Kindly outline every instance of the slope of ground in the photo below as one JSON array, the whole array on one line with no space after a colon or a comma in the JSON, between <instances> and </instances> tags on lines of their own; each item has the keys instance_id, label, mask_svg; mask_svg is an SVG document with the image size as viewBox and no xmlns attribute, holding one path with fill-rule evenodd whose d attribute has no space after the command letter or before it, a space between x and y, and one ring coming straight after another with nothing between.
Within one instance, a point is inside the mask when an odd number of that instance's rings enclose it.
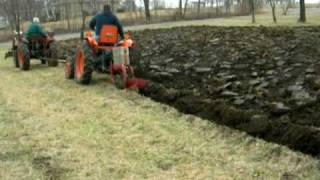
<instances>
[{"instance_id":1,"label":"slope of ground","mask_svg":"<svg viewBox=\"0 0 320 180\"><path fill-rule=\"evenodd\" d=\"M92 86L80 86L71 81L64 80L62 68L49 68L34 62L29 72L22 72L12 67L11 61L4 61L1 57L0 68L0 179L8 180L17 179L85 179L141 179L236 179L318 179L320 175L319 164L318 160L306 155L289 150L285 147L265 142L248 136L244 133L228 129L195 117L182 114L167 106L156 103L133 92L119 91L107 82L107 78L96 76Z\"/></svg>"}]
</instances>

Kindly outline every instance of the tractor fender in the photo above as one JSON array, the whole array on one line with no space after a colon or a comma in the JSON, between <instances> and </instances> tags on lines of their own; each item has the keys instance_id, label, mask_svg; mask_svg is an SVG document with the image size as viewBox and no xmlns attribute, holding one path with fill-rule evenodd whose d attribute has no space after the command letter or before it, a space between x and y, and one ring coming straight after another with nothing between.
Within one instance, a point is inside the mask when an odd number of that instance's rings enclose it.
<instances>
[{"instance_id":1,"label":"tractor fender","mask_svg":"<svg viewBox=\"0 0 320 180\"><path fill-rule=\"evenodd\" d=\"M53 39L49 38L47 42L47 44L52 44L50 43L56 42L55 39Z\"/></svg>"},{"instance_id":2,"label":"tractor fender","mask_svg":"<svg viewBox=\"0 0 320 180\"><path fill-rule=\"evenodd\" d=\"M84 39L92 49L94 51L92 52L97 52L99 47L98 43L97 43L96 39L92 38L94 37L87 37L89 36L85 37Z\"/></svg>"},{"instance_id":3,"label":"tractor fender","mask_svg":"<svg viewBox=\"0 0 320 180\"><path fill-rule=\"evenodd\" d=\"M135 42L131 39L126 39L122 41L119 43L120 48L121 47L135 48Z\"/></svg>"}]
</instances>

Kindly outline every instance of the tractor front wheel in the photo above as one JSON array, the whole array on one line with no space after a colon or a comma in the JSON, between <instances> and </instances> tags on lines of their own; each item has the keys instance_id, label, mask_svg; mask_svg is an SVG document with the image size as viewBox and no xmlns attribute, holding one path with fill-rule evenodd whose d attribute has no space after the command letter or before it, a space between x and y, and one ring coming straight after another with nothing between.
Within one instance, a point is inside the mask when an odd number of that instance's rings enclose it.
<instances>
[{"instance_id":1,"label":"tractor front wheel","mask_svg":"<svg viewBox=\"0 0 320 180\"><path fill-rule=\"evenodd\" d=\"M86 85L90 83L92 78L93 67L94 57L90 47L85 41L77 50L76 52L75 59L74 74L76 82L81 83L79 84L84 84Z\"/></svg>"},{"instance_id":2,"label":"tractor front wheel","mask_svg":"<svg viewBox=\"0 0 320 180\"><path fill-rule=\"evenodd\" d=\"M70 60L67 60L67 61L64 68L65 76L66 79L73 79L74 77L74 73L75 75L74 71L75 67L74 69L74 59Z\"/></svg>"},{"instance_id":3,"label":"tractor front wheel","mask_svg":"<svg viewBox=\"0 0 320 180\"><path fill-rule=\"evenodd\" d=\"M20 69L26 71L30 69L30 53L28 47L28 45L23 43L22 43L18 46L17 51L17 56Z\"/></svg>"}]
</instances>

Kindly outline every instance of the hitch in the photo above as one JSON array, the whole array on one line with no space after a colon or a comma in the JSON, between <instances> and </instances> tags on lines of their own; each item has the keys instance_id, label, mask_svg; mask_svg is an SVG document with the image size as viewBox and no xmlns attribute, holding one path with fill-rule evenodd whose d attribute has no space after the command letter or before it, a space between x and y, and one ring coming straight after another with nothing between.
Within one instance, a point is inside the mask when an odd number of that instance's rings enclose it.
<instances>
[{"instance_id":1,"label":"hitch","mask_svg":"<svg viewBox=\"0 0 320 180\"><path fill-rule=\"evenodd\" d=\"M13 57L13 52L14 51L10 50L6 52L5 55L4 59L6 59L10 57Z\"/></svg>"}]
</instances>

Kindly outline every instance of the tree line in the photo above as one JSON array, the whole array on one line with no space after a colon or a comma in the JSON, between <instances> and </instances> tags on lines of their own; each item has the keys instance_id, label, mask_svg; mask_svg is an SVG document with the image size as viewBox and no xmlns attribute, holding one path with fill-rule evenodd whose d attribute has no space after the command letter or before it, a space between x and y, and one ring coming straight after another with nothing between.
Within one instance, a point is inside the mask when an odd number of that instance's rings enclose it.
<instances>
[{"instance_id":1,"label":"tree line","mask_svg":"<svg viewBox=\"0 0 320 180\"><path fill-rule=\"evenodd\" d=\"M108 2L114 11L118 10L124 12L135 12L140 11L144 13L146 21L151 21L153 17L152 11L155 11L159 9L168 9L171 7L166 7L164 0L67 0L69 1L61 0L0 0L0 16L8 19L11 28L19 32L21 28L20 27L21 22L24 21L31 20L33 16L43 17L46 21L62 19L62 17L67 20L68 27L70 26L71 16L72 13L80 13L76 15L82 18L82 27L85 26L84 21L88 15L93 15L101 8L100 6ZM215 11L216 16L223 12L226 14L230 14L232 9L240 14L251 14L252 22L255 23L255 15L257 10L262 8L266 5L270 5L272 11L273 21L277 23L276 12L276 6L281 7L283 15L286 15L289 8L294 6L296 4L296 0L177 0L177 8L174 10L176 18L184 19L191 8L195 13L191 15L195 17L202 15L201 14L204 9L211 11ZM301 22L306 22L306 13L304 0L299 0L300 13L299 20ZM137 5L139 1L143 5L142 9L138 5ZM72 8L73 6L78 6L78 11Z\"/></svg>"}]
</instances>

